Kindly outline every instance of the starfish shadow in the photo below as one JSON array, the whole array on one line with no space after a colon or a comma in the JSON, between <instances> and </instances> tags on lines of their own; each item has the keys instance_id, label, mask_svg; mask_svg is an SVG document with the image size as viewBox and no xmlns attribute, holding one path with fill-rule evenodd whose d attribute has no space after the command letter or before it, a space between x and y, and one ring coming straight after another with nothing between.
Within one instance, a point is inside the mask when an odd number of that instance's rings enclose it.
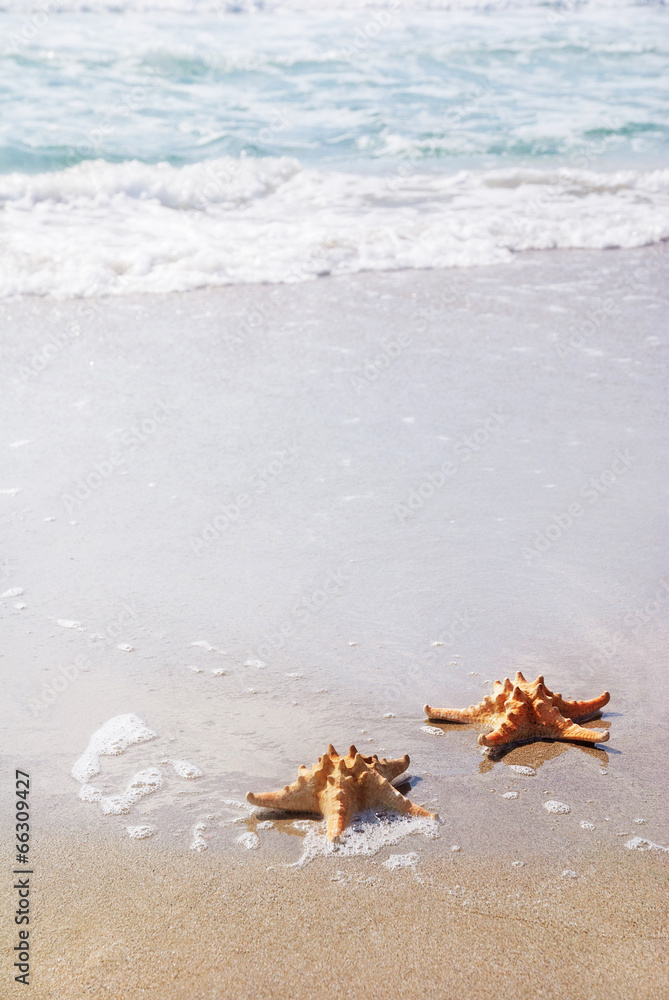
<instances>
[{"instance_id":1,"label":"starfish shadow","mask_svg":"<svg viewBox=\"0 0 669 1000\"><path fill-rule=\"evenodd\" d=\"M497 762L503 761L508 765L512 764L531 767L536 770L548 761L567 751L570 747L578 749L597 760L603 766L607 765L610 754L617 754L621 752L607 745L606 751L601 746L579 741L564 741L548 739L532 739L521 741L516 741L499 748L487 749L484 758L479 763L479 772L483 774L491 770ZM478 733L482 732L479 727L466 722L448 721L431 721L430 725L441 730L446 734L455 729L463 729ZM600 713L596 713L580 724L587 728L609 728L611 717L620 713L607 713L605 717ZM591 727L591 722L597 722L597 726Z\"/></svg>"},{"instance_id":2,"label":"starfish shadow","mask_svg":"<svg viewBox=\"0 0 669 1000\"><path fill-rule=\"evenodd\" d=\"M259 809L257 813L244 819L248 832L257 833L258 824L267 821L271 821L278 832L293 836L304 837L307 832L303 829L295 828L292 824L296 821L303 820L319 821L323 818L316 814L305 812L292 812L287 816L285 811L264 809Z\"/></svg>"}]
</instances>

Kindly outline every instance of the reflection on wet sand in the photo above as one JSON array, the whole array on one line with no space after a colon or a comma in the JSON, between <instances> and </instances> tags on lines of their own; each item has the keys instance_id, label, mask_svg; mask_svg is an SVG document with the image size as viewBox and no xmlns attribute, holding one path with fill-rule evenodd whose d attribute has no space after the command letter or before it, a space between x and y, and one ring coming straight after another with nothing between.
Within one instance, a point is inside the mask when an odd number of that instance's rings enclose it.
<instances>
[{"instance_id":1,"label":"reflection on wet sand","mask_svg":"<svg viewBox=\"0 0 669 1000\"><path fill-rule=\"evenodd\" d=\"M544 739L513 743L497 749L486 749L483 757L479 763L479 773L483 774L489 772L495 764L501 761L508 765L517 765L531 767L536 770L546 762L573 748L579 750L596 759L601 766L605 767L608 763L610 754L619 752L610 747L606 750L598 746L578 741L563 741ZM440 729L446 734L455 728L480 733L480 727L456 722L439 722L431 721L430 725ZM610 728L611 722L610 716L604 718L598 714L583 724L584 728Z\"/></svg>"}]
</instances>

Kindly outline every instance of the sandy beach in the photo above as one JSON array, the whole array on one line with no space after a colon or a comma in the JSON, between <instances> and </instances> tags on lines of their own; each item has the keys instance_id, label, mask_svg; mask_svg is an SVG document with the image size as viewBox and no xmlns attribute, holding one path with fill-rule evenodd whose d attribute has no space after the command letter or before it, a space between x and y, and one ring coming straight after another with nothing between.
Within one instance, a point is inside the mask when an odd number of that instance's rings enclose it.
<instances>
[{"instance_id":1,"label":"sandy beach","mask_svg":"<svg viewBox=\"0 0 669 1000\"><path fill-rule=\"evenodd\" d=\"M666 444L666 248L524 254L509 265L469 270L361 274L288 286L263 285L91 301L26 299L1 304L3 366L11 381L3 400L2 542L5 698L3 838L10 843L12 769L30 772L34 902L32 995L45 1000L154 995L164 1000L263 996L407 998L425 990L440 998L480 996L650 1000L666 993L667 802L662 739L668 716L664 685L669 586L663 542L666 473L656 458ZM442 816L435 830L362 823L355 851L327 853L315 821L258 815L243 802L246 790L278 789L331 743L389 756L411 754L408 795ZM610 730L610 741L596 747L535 742L496 759L482 754L475 726L425 726L423 702L465 708L518 668L574 699L612 692L603 717L586 725ZM102 761L95 783L102 796L119 795L135 773L158 768L161 782L125 812L105 815L96 801L82 801L72 769L100 725L122 713L137 713L156 737ZM134 841L127 832L144 824L153 836ZM4 883L4 912L11 912L13 890Z\"/></svg>"}]
</instances>

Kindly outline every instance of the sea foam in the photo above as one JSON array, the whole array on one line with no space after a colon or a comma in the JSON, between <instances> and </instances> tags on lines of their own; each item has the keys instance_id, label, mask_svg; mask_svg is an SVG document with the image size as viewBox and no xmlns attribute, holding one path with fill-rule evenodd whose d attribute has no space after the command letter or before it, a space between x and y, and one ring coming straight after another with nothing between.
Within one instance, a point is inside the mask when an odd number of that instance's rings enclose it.
<instances>
[{"instance_id":1,"label":"sea foam","mask_svg":"<svg viewBox=\"0 0 669 1000\"><path fill-rule=\"evenodd\" d=\"M100 772L100 756L115 755L120 754L132 745L148 741L157 737L157 733L152 730L135 714L124 714L110 719L93 734L85 751L72 768L71 774L78 781L84 783Z\"/></svg>"},{"instance_id":2,"label":"sea foam","mask_svg":"<svg viewBox=\"0 0 669 1000\"><path fill-rule=\"evenodd\" d=\"M510 262L515 252L529 249L636 247L669 238L669 170L596 172L586 170L521 168L400 175L353 174L302 166L297 160L287 157L223 158L177 167L164 163L86 161L68 169L46 173L0 175L0 206L3 210L3 275L0 281L0 297L32 293L60 297L173 292L208 286L256 282L295 283L322 275L413 268L465 267Z\"/></svg>"},{"instance_id":3,"label":"sea foam","mask_svg":"<svg viewBox=\"0 0 669 1000\"><path fill-rule=\"evenodd\" d=\"M324 829L325 824L314 821L299 821L299 828L306 830L301 857L292 867L302 867L318 856L330 856L345 857L374 855L387 846L393 846L410 834L420 834L432 838L439 837L440 820L423 817L414 817L384 813L380 815L368 810L360 815L351 827L345 831L339 844L327 841Z\"/></svg>"}]
</instances>

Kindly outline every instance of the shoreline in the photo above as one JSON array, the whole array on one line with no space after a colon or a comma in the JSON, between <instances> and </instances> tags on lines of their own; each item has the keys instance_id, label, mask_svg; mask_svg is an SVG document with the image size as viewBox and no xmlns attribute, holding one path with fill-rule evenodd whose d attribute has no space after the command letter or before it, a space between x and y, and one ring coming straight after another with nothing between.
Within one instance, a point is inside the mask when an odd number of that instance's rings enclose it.
<instances>
[{"instance_id":1,"label":"shoreline","mask_svg":"<svg viewBox=\"0 0 669 1000\"><path fill-rule=\"evenodd\" d=\"M82 320L80 301L1 302L3 360L11 375L4 403L4 470L0 490L3 651L12 765L30 772L36 873L35 995L41 1000L139 996L184 1000L287 996L298 981L304 1000L344 997L407 1000L424 984L445 1000L489 991L492 967L502 1000L521 997L647 1000L666 969L662 955L667 854L624 847L635 835L667 848L669 812L658 754L665 728L664 668L669 626L661 530L665 476L657 461L666 444L666 244L658 250L528 253L510 265L467 270L367 273L290 286L243 286L106 300ZM366 857L315 857L301 868L287 868L303 854L305 827L246 814L243 795L281 787L331 743L385 756L411 755L409 797L442 815L438 839L410 833ZM609 689L612 701L593 728L610 727L611 741L593 748L549 743L521 745L497 762L480 754L476 726L426 726L422 704L466 707L518 669L570 698L592 698ZM93 783L104 797L121 795L138 773L159 769L161 784L121 815L104 815L96 801L81 801L70 770L107 719L135 712L157 737L102 760ZM131 841L126 825L156 827L150 839ZM175 758L204 772L193 781L173 768ZM51 343L40 371L19 370ZM413 855L406 868L383 867L390 855ZM554 815L543 807L553 799L571 810ZM190 850L197 825L207 850Z\"/></svg>"}]
</instances>

